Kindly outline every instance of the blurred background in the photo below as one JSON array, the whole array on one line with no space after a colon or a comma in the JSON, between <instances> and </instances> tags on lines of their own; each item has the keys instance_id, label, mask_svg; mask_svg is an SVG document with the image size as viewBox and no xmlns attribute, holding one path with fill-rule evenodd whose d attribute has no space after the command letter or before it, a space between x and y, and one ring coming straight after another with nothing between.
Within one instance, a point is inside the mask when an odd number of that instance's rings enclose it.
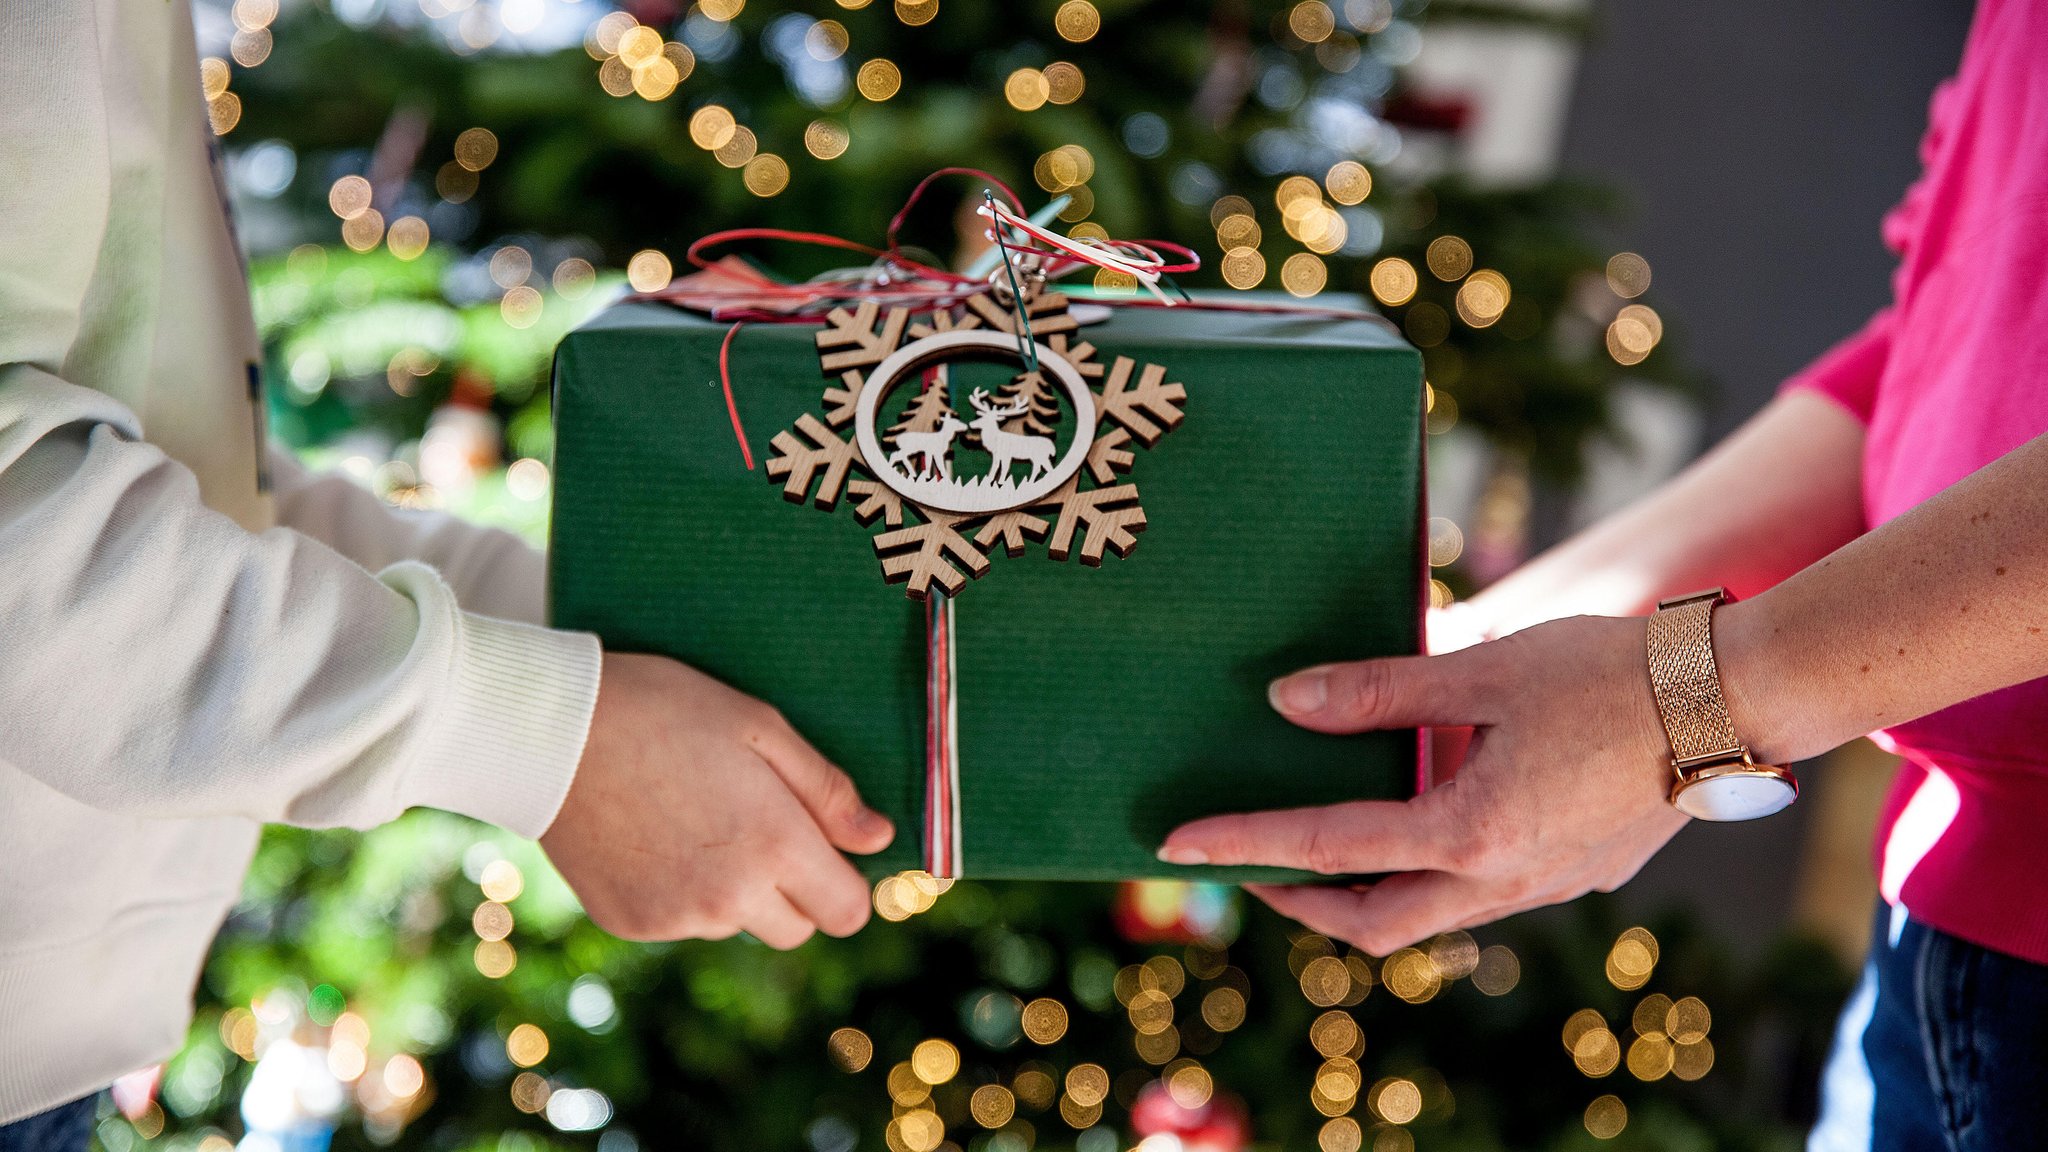
<instances>
[{"instance_id":1,"label":"blurred background","mask_svg":"<svg viewBox=\"0 0 2048 1152\"><path fill-rule=\"evenodd\" d=\"M1423 349L1429 381L1433 597L1448 603L1677 469L1884 300L1889 264L1876 221L1910 179L1928 91L1955 65L1968 5L1656 5L1562 0L1012 0L195 0L202 79L251 269L276 437L404 507L441 507L545 541L550 472L549 361L559 335L622 293L667 284L695 236L732 226L793 226L873 242L915 181L939 165L972 164L1004 177L1076 235L1159 236L1195 246L1206 266L1187 286L1369 299ZM180 1056L121 1082L97 1131L104 1149L788 1149L812 1152L1236 1152L1241 1149L1788 1149L1800 1146L1832 1020L1860 958L1873 890L1866 837L1891 766L1861 745L1806 769L1806 802L1756 826L1692 827L1624 891L1373 960L1289 925L1222 887L947 884L910 873L878 884L874 927L779 955L748 941L629 946L591 928L533 845L426 810L372 833L271 831L198 987L199 1016ZM963 243L957 203L934 198L908 220L906 238L944 259ZM819 270L801 251L749 253L788 276Z\"/></svg>"}]
</instances>

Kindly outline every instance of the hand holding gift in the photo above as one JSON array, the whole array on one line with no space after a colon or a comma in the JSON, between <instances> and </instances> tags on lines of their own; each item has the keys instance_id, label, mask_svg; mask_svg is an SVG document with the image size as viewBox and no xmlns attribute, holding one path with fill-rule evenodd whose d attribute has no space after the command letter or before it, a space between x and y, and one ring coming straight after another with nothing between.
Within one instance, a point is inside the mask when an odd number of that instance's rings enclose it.
<instances>
[{"instance_id":1,"label":"hand holding gift","mask_svg":"<svg viewBox=\"0 0 2048 1152\"><path fill-rule=\"evenodd\" d=\"M655 656L608 653L588 744L571 790L542 844L597 924L627 939L724 938L743 931L776 948L794 948L818 930L842 937L857 931L868 919L868 887L838 850L871 854L887 846L895 834L889 820L864 805L850 779L813 749L774 709L674 660Z\"/></svg>"},{"instance_id":2,"label":"hand holding gift","mask_svg":"<svg viewBox=\"0 0 2048 1152\"><path fill-rule=\"evenodd\" d=\"M1438 932L1485 923L1517 912L1620 886L1687 821L1668 801L1671 770L1665 736L1645 684L1643 620L1583 617L1550 623L1447 655L1376 660L1309 668L1273 683L1271 703L1288 720L1317 732L1350 733L1407 726L1476 726L1468 757L1454 778L1407 801L1374 801L1213 817L1186 824L1169 835L1159 855L1169 863L1276 864L1330 875L1397 873L1367 887L1251 887L1276 910L1381 956Z\"/></svg>"}]
</instances>

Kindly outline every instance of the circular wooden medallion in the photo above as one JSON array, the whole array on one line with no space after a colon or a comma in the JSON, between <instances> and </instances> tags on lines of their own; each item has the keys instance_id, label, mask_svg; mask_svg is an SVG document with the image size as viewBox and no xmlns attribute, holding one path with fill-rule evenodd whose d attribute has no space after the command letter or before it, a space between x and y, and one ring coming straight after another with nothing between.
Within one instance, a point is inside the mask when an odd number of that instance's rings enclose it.
<instances>
[{"instance_id":1,"label":"circular wooden medallion","mask_svg":"<svg viewBox=\"0 0 2048 1152\"><path fill-rule=\"evenodd\" d=\"M1073 433L1064 453L1055 458L1056 445L1052 437L1005 430L1001 425L1024 413L1024 407L1003 408L978 393L971 402L975 413L966 421L951 413L932 431L897 434L893 451L884 451L876 427L883 400L900 384L918 378L926 367L946 361L1000 359L1024 362L1017 337L996 331L971 329L936 333L904 345L882 360L866 378L855 411L855 434L862 458L882 483L914 506L963 516L996 513L1029 506L1050 495L1079 473L1097 429L1096 397L1066 357L1042 343L1034 345L1040 374L1065 392L1074 417ZM953 475L950 464L952 439L970 431L978 434L992 462L988 473L970 478Z\"/></svg>"}]
</instances>

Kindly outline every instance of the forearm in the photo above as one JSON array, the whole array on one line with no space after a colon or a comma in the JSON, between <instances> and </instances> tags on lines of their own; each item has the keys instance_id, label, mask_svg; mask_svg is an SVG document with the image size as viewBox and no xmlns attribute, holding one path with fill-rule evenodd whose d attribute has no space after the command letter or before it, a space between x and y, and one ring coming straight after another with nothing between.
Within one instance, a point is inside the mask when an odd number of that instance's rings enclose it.
<instances>
[{"instance_id":1,"label":"forearm","mask_svg":"<svg viewBox=\"0 0 2048 1152\"><path fill-rule=\"evenodd\" d=\"M373 572L407 559L432 566L454 591L461 607L484 615L536 624L545 622L545 575L542 554L509 532L472 524L442 512L411 511L392 508L342 475L309 473L287 452L273 447L269 462L275 482L275 505L279 523L317 539Z\"/></svg>"},{"instance_id":2,"label":"forearm","mask_svg":"<svg viewBox=\"0 0 2048 1152\"><path fill-rule=\"evenodd\" d=\"M1802 391L1778 398L1715 449L1648 496L1541 555L1470 601L1488 634L1503 635L1545 620L1580 614L1631 615L1646 612L1661 598L1719 584L1746 596L1767 588L1856 536L1862 529L1860 487L1863 428L1856 419L1829 401Z\"/></svg>"},{"instance_id":3,"label":"forearm","mask_svg":"<svg viewBox=\"0 0 2048 1152\"><path fill-rule=\"evenodd\" d=\"M546 826L576 766L596 687L598 652L593 639L465 614L440 579L419 565L397 565L376 578L318 543L285 529L254 536L202 504L192 473L143 440L132 414L100 394L20 365L0 371L0 628L8 659L0 664L0 761L96 808L161 816L235 815L313 825L371 826L414 804L450 808L534 835Z\"/></svg>"},{"instance_id":4,"label":"forearm","mask_svg":"<svg viewBox=\"0 0 2048 1152\"><path fill-rule=\"evenodd\" d=\"M2000 688L2048 675L2048 435L2031 441L1756 598L1717 612L1716 643L1732 716L1759 758L1783 763L1815 755L1877 728L1900 723Z\"/></svg>"}]
</instances>

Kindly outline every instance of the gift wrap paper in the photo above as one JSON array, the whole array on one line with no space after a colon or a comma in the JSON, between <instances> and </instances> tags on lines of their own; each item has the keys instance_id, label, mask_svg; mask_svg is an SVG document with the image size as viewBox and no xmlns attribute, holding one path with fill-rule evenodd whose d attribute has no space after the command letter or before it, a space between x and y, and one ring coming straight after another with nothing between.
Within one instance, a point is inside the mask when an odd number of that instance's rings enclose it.
<instances>
[{"instance_id":1,"label":"gift wrap paper","mask_svg":"<svg viewBox=\"0 0 2048 1152\"><path fill-rule=\"evenodd\" d=\"M1421 536L1423 387L1419 354L1376 323L1295 316L1129 308L1081 331L1106 365L1119 355L1161 364L1188 390L1183 424L1137 455L1131 472L1149 522L1129 557L1106 556L1100 568L1050 560L1041 541L1016 558L992 547L990 571L955 598L964 876L1088 880L1168 876L1235 880L1299 878L1280 870L1164 866L1154 852L1172 827L1205 814L1411 796L1419 778L1414 730L1336 737L1298 730L1269 708L1269 680L1309 664L1417 652L1426 573ZM719 345L730 326L658 303L623 303L565 338L556 355L551 592L554 625L596 632L610 649L666 653L776 705L899 829L889 850L857 861L870 876L917 867L923 798L926 670L924 606L883 579L872 541L883 526L858 524L844 495L832 513L788 502L764 470L770 439L805 412L822 413L815 325L748 324L733 341L730 379L756 467L745 466L719 380Z\"/></svg>"}]
</instances>

